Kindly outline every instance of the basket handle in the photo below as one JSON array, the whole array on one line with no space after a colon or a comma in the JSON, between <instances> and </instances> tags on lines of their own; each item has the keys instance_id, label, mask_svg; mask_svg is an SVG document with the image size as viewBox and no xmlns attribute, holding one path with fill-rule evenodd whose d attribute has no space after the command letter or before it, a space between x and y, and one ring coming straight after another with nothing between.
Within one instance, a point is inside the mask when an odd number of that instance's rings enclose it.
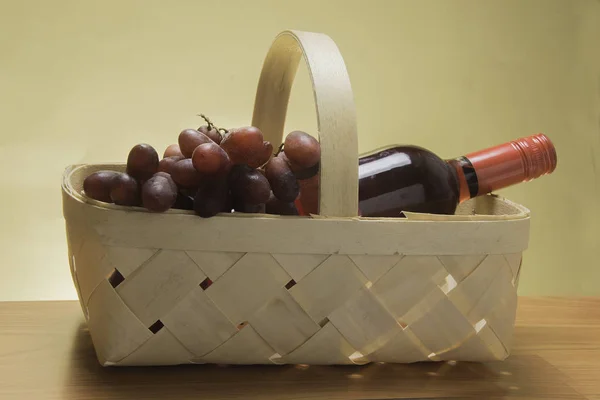
<instances>
[{"instance_id":1,"label":"basket handle","mask_svg":"<svg viewBox=\"0 0 600 400\"><path fill-rule=\"evenodd\" d=\"M277 36L266 57L259 81L255 102L252 124L260 129L276 149L281 144L288 103L292 84L295 77L301 56L304 56L312 83L316 109L321 153L319 196L319 214L326 216L353 217L358 215L358 153L357 130L355 108L350 81L343 59L334 41L324 34L298 31L284 31Z\"/></svg>"}]
</instances>

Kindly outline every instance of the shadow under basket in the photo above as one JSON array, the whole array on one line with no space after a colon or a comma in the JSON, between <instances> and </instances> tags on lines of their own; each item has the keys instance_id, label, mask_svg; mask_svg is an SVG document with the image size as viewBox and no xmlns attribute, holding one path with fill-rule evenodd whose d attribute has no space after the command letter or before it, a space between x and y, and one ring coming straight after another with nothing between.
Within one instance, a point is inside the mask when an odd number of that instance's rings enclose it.
<instances>
[{"instance_id":1,"label":"shadow under basket","mask_svg":"<svg viewBox=\"0 0 600 400\"><path fill-rule=\"evenodd\" d=\"M68 166L62 181L63 203L72 276L100 364L105 365L168 365L194 363L245 364L363 364L371 362L405 363L442 360L477 361L503 360L509 355L517 304L517 288L523 250L527 249L529 234L529 210L492 194L463 203L453 216L407 213L404 219L358 217L357 135L353 100L345 65L334 42L327 35L286 30L277 37L267 56L259 82L252 124L259 127L276 148L281 142L290 90L300 58L306 60L313 84L322 151L320 199L320 215L308 217L232 213L203 219L188 211L172 210L158 214L133 207L122 207L89 199L82 192L83 179L95 170L123 170L123 164Z\"/></svg>"}]
</instances>

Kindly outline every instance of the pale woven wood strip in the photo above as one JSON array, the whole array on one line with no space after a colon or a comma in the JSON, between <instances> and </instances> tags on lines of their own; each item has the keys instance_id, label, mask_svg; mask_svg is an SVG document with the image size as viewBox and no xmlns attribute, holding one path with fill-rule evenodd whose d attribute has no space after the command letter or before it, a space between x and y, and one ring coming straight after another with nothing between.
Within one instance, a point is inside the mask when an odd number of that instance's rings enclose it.
<instances>
[{"instance_id":1,"label":"pale woven wood strip","mask_svg":"<svg viewBox=\"0 0 600 400\"><path fill-rule=\"evenodd\" d=\"M512 275L509 267L503 256L492 255L486 258L455 290L448 294L449 298L474 327L483 324L487 327L480 335L487 334L488 339L486 343L492 348L496 357L505 358L510 347L516 310L516 291L512 284Z\"/></svg>"},{"instance_id":2,"label":"pale woven wood strip","mask_svg":"<svg viewBox=\"0 0 600 400\"><path fill-rule=\"evenodd\" d=\"M522 253L516 253L512 254L504 254L504 256L510 267L512 272L513 280L516 280L519 274L522 263Z\"/></svg>"},{"instance_id":3,"label":"pale woven wood strip","mask_svg":"<svg viewBox=\"0 0 600 400\"><path fill-rule=\"evenodd\" d=\"M475 268L481 264L487 255L483 254L477 255L470 255L448 256L439 256L438 258L442 263L444 267L453 277L456 282L460 282L471 273L475 270Z\"/></svg>"},{"instance_id":4,"label":"pale woven wood strip","mask_svg":"<svg viewBox=\"0 0 600 400\"><path fill-rule=\"evenodd\" d=\"M436 355L439 360L455 360L477 362L481 362L495 360L500 360L504 359L506 355L502 347L494 346L490 347L481 336L474 333L456 348L454 348ZM485 331L489 333L489 328Z\"/></svg>"},{"instance_id":5,"label":"pale woven wood strip","mask_svg":"<svg viewBox=\"0 0 600 400\"><path fill-rule=\"evenodd\" d=\"M87 236L85 229L90 229L90 228L85 219L83 220L69 220L65 221L66 238L68 245L68 251L70 255L72 255L79 250Z\"/></svg>"},{"instance_id":6,"label":"pale woven wood strip","mask_svg":"<svg viewBox=\"0 0 600 400\"><path fill-rule=\"evenodd\" d=\"M246 325L231 338L222 345L203 357L192 360L196 363L242 364L261 364L272 363L268 360L276 354L275 350L270 347L250 325Z\"/></svg>"},{"instance_id":7,"label":"pale woven wood strip","mask_svg":"<svg viewBox=\"0 0 600 400\"><path fill-rule=\"evenodd\" d=\"M132 276L117 287L117 291L124 302L132 311L146 326L150 326L178 304L186 295L203 281L206 277L184 251L162 250L136 271Z\"/></svg>"},{"instance_id":8,"label":"pale woven wood strip","mask_svg":"<svg viewBox=\"0 0 600 400\"><path fill-rule=\"evenodd\" d=\"M488 349L488 353L493 355L493 359L501 359L506 357L508 344L494 332L493 328L484 317L489 316L494 308L498 311L497 317L501 320L499 326L504 327L506 323L510 326L509 330L513 331L515 304L511 304L514 308L510 310L501 310L499 306L503 296L516 296L516 292L511 288L510 279L510 272L507 266L500 265L499 269L493 269L498 263L489 263L492 268L483 268L477 273L471 275L456 288L456 293L462 294L458 298L462 300L463 312L439 290L434 290L427 295L402 318L409 324L409 328L426 348L431 350L434 355L431 359L452 359L453 355L446 354L452 349L452 354L460 354L465 338L477 334L483 337L483 341ZM473 295L472 304L480 307L475 310L467 307L468 302L464 294ZM473 279L470 277L480 277L491 273L492 279ZM441 329L445 326L444 334L435 333L436 329ZM481 359L486 359L485 352L480 353ZM471 312L470 318L466 318L467 312ZM492 257L492 261L500 260ZM499 284L494 286L495 281Z\"/></svg>"},{"instance_id":9,"label":"pale woven wood strip","mask_svg":"<svg viewBox=\"0 0 600 400\"><path fill-rule=\"evenodd\" d=\"M371 282L375 282L383 275L391 269L402 257L402 255L351 255L350 258L359 268L362 272Z\"/></svg>"},{"instance_id":10,"label":"pale woven wood strip","mask_svg":"<svg viewBox=\"0 0 600 400\"><path fill-rule=\"evenodd\" d=\"M189 363L193 356L175 337L167 328L164 327L132 353L117 364L123 366L164 365L176 365Z\"/></svg>"},{"instance_id":11,"label":"pale woven wood strip","mask_svg":"<svg viewBox=\"0 0 600 400\"><path fill-rule=\"evenodd\" d=\"M137 248L121 247L113 247L107 246L105 249L106 256L111 265L116 267L121 275L126 278L132 274L136 269L142 265L159 251L156 249Z\"/></svg>"},{"instance_id":12,"label":"pale woven wood strip","mask_svg":"<svg viewBox=\"0 0 600 400\"><path fill-rule=\"evenodd\" d=\"M443 283L447 273L440 261L436 257L426 256L407 256L402 259L382 277L374 284L371 290L396 318L402 318L413 307L421 301L424 297Z\"/></svg>"},{"instance_id":13,"label":"pale woven wood strip","mask_svg":"<svg viewBox=\"0 0 600 400\"><path fill-rule=\"evenodd\" d=\"M84 215L86 209L82 207L69 207L69 204L74 200L69 189L63 182L63 208L65 211L65 224L68 248L68 259L72 277L84 316L87 318L87 304L90 296L93 291L110 270L105 263L100 263L103 252L97 249L90 254L82 252L82 248L84 243L89 240L94 240L99 243L98 237ZM67 209L70 209L67 216Z\"/></svg>"},{"instance_id":14,"label":"pale woven wood strip","mask_svg":"<svg viewBox=\"0 0 600 400\"><path fill-rule=\"evenodd\" d=\"M341 306L328 315L329 320L349 343L359 352L365 356L379 349L393 337L399 333L402 329L395 319L366 287L362 287Z\"/></svg>"},{"instance_id":15,"label":"pale woven wood strip","mask_svg":"<svg viewBox=\"0 0 600 400\"><path fill-rule=\"evenodd\" d=\"M320 197L319 214L331 216L356 216L358 212L358 145L355 107L349 77L342 57L334 41L324 34L294 31L284 31L276 38L266 57L258 84L252 123L263 131L266 140L271 141L276 148L281 142L287 106L291 88L297 69L301 54L303 54L312 83L317 114L318 130L322 153L320 168Z\"/></svg>"},{"instance_id":16,"label":"pale woven wood strip","mask_svg":"<svg viewBox=\"0 0 600 400\"><path fill-rule=\"evenodd\" d=\"M428 356L431 352L422 345L414 335L413 333L408 330L404 330L399 332L377 350L368 355L368 360L375 362L406 363L411 363L425 361L429 361Z\"/></svg>"},{"instance_id":17,"label":"pale woven wood strip","mask_svg":"<svg viewBox=\"0 0 600 400\"><path fill-rule=\"evenodd\" d=\"M74 254L74 250L79 248L84 238L84 236L78 233L76 229L72 228L74 224L66 223L65 225L66 229L68 246L67 247L67 254L72 280L77 293L82 312L87 320L87 300L83 301L84 298L82 294L77 273L77 267Z\"/></svg>"},{"instance_id":18,"label":"pale woven wood strip","mask_svg":"<svg viewBox=\"0 0 600 400\"><path fill-rule=\"evenodd\" d=\"M74 219L67 220L65 224L68 243L68 255L73 281L78 294L84 315L87 315L87 303L92 292L103 279L111 272L113 268L104 257L105 255L104 248L101 244L98 237L90 226L86 223L85 219Z\"/></svg>"},{"instance_id":19,"label":"pale woven wood strip","mask_svg":"<svg viewBox=\"0 0 600 400\"><path fill-rule=\"evenodd\" d=\"M422 221L363 220L357 219L315 219L299 217L286 218L274 216L243 218L235 216L221 216L205 219L189 214L154 214L150 216L146 213L107 209L100 208L71 199L71 204L67 205L66 218L70 218L70 208L84 208L83 217L76 212L82 223L87 224L98 233L103 245L142 248L156 248L199 251L256 252L287 254L359 254L386 255L403 254L436 255L501 254L521 252L528 246L529 219L479 223L446 221L442 223ZM247 232L261 232L261 235L252 235ZM310 243L310 246L302 246L298 243Z\"/></svg>"},{"instance_id":20,"label":"pale woven wood strip","mask_svg":"<svg viewBox=\"0 0 600 400\"><path fill-rule=\"evenodd\" d=\"M514 330L518 299L516 290L503 292L501 295L503 299L502 303L498 306L492 309L486 317L486 320L496 336L502 344L506 351L509 352L514 338Z\"/></svg>"},{"instance_id":21,"label":"pale woven wood strip","mask_svg":"<svg viewBox=\"0 0 600 400\"><path fill-rule=\"evenodd\" d=\"M153 336L146 326L137 318L125 304L107 281L103 280L96 288L89 299L88 307L88 327L100 362L104 364L113 364L117 363L140 347L145 342Z\"/></svg>"},{"instance_id":22,"label":"pale woven wood strip","mask_svg":"<svg viewBox=\"0 0 600 400\"><path fill-rule=\"evenodd\" d=\"M293 287L290 289L290 293L312 319L316 322L320 322L324 319L333 311L344 304L346 300L367 283L367 279L347 256L337 255L332 255Z\"/></svg>"},{"instance_id":23,"label":"pale woven wood strip","mask_svg":"<svg viewBox=\"0 0 600 400\"><path fill-rule=\"evenodd\" d=\"M502 306L503 302L511 295L516 296L516 292L512 288L512 275L509 266L500 264L498 272L494 274L493 279L480 297L470 299L470 309L465 314L471 323L474 324L490 315L491 312L494 308ZM466 288L461 285L460 289L464 294ZM464 282L471 285L475 284L474 281ZM463 307L462 312L467 311Z\"/></svg>"},{"instance_id":24,"label":"pale woven wood strip","mask_svg":"<svg viewBox=\"0 0 600 400\"><path fill-rule=\"evenodd\" d=\"M257 310L255 314L249 318L249 323L266 342L281 355L285 355L291 352L319 331L320 326L311 319L308 315L293 298L286 289L281 289L278 293L263 306Z\"/></svg>"},{"instance_id":25,"label":"pale woven wood strip","mask_svg":"<svg viewBox=\"0 0 600 400\"><path fill-rule=\"evenodd\" d=\"M83 314L86 319L88 318L86 305L83 300L77 274L76 265L75 260L73 255L69 249L68 253L68 257L71 275L74 286L76 290L79 301Z\"/></svg>"},{"instance_id":26,"label":"pale woven wood strip","mask_svg":"<svg viewBox=\"0 0 600 400\"><path fill-rule=\"evenodd\" d=\"M104 248L93 234L86 234L79 248L74 250L73 257L81 297L83 301L84 305L86 305L91 294L102 281L115 269L106 257Z\"/></svg>"},{"instance_id":27,"label":"pale woven wood strip","mask_svg":"<svg viewBox=\"0 0 600 400\"><path fill-rule=\"evenodd\" d=\"M165 326L196 358L204 355L215 349L238 332L237 328L214 304L198 285L187 296L183 297L178 304L160 319Z\"/></svg>"},{"instance_id":28,"label":"pale woven wood strip","mask_svg":"<svg viewBox=\"0 0 600 400\"><path fill-rule=\"evenodd\" d=\"M476 324L485 319L488 328L489 326L506 348L509 348L512 340L517 306L517 295L516 291L512 285L512 276L509 268L505 266L497 273L492 283L488 288L480 299L473 303L473 307L466 315L469 320L472 324Z\"/></svg>"},{"instance_id":29,"label":"pale woven wood strip","mask_svg":"<svg viewBox=\"0 0 600 400\"><path fill-rule=\"evenodd\" d=\"M361 285L354 294L349 296L345 302L328 314L331 322L325 325L337 325L344 338L354 351L346 363L360 363L370 361L385 360L386 356L396 360L397 355L386 353L386 349L398 347L398 343L402 343L408 356L402 356L403 360L415 360L423 358L423 353L432 352L432 359L446 359L444 354L454 347L459 350L475 332L472 322L465 326L465 330L448 337L447 332L442 333L443 338L425 336L421 333L411 337L409 333L419 330L424 321L431 322L437 314L450 315L446 308L443 312L435 311L448 300L439 286L414 305L404 317L409 324L408 330L402 331L392 315L385 309L365 286ZM256 320L263 324L261 329L270 328L272 331L265 330L266 334L259 334L267 349L275 351L259 363L288 362L287 354L290 350L293 354L305 343L310 342L315 333L319 333L318 327L289 295L285 289L280 288L277 296L253 314L260 316L262 310L270 308L284 299L288 303L287 308L297 308L293 313L282 313L280 309L270 317L266 314ZM286 327L288 322L292 324L303 317L307 327L312 325L312 330L305 331L303 336L298 336L292 342L281 338L288 337L288 332L278 337L279 326L268 323L270 319L280 322L282 327ZM182 299L182 313L160 317L167 329L178 324L186 326L197 307L185 304L185 299L192 298L191 294ZM492 321L479 335L488 334L487 347L496 351L489 350L486 357L502 358L506 352L503 344L492 329ZM192 328L189 332L189 342L185 343L185 333L175 332L173 336L188 350L193 346L194 334L199 334L198 328ZM514 289L510 283L510 270L505 264L503 282L509 284L501 287L511 290L514 294ZM218 349L234 338L224 337L213 343ZM196 297L203 297L210 302L200 287L194 289ZM211 311L216 318L225 317L214 305ZM210 362L197 355L200 351L193 351L196 362ZM447 347L441 350L431 344L437 341ZM144 362L132 357L127 365ZM441 329L424 329L430 333L435 332L440 335ZM232 323L228 321L227 325L231 332L236 330ZM394 325L397 330L389 333L386 327ZM219 353L214 352L210 358L216 360ZM137 353L140 358L147 350ZM492 287L487 290L496 293L496 289ZM275 353L282 357L271 359ZM507 314L497 310L499 316ZM202 318L201 322L212 324ZM401 330L403 336L397 336ZM173 358L168 363L175 363ZM254 316L248 318L253 321ZM498 281L497 277L492 283ZM228 362L223 360L217 362ZM259 362L255 359L253 363ZM421 340L425 341L426 345Z\"/></svg>"},{"instance_id":30,"label":"pale woven wood strip","mask_svg":"<svg viewBox=\"0 0 600 400\"><path fill-rule=\"evenodd\" d=\"M520 275L521 271L521 268L519 268L517 272L517 276L513 279L513 284L516 290L518 288Z\"/></svg>"},{"instance_id":31,"label":"pale woven wood strip","mask_svg":"<svg viewBox=\"0 0 600 400\"><path fill-rule=\"evenodd\" d=\"M416 302L416 304L412 305L406 313L400 317L401 324L410 326L413 323L423 318L423 316L428 314L438 303L446 299L446 294L442 291L440 287L436 286L428 292L423 294L423 297Z\"/></svg>"},{"instance_id":32,"label":"pale woven wood strip","mask_svg":"<svg viewBox=\"0 0 600 400\"><path fill-rule=\"evenodd\" d=\"M296 282L300 281L302 279L309 273L328 258L330 254L276 254L272 254L277 261Z\"/></svg>"},{"instance_id":33,"label":"pale woven wood strip","mask_svg":"<svg viewBox=\"0 0 600 400\"><path fill-rule=\"evenodd\" d=\"M499 196L493 194L485 196L479 196L471 200L473 210L473 214L484 215L509 216L510 215L519 215L523 217L529 217L530 212L526 207L506 199L500 202L494 201L499 198Z\"/></svg>"},{"instance_id":34,"label":"pale woven wood strip","mask_svg":"<svg viewBox=\"0 0 600 400\"><path fill-rule=\"evenodd\" d=\"M243 257L208 288L205 293L226 316L231 321L236 325L246 321L252 316L255 311L279 293L279 290L292 279L270 254L264 254L248 253Z\"/></svg>"},{"instance_id":35,"label":"pale woven wood strip","mask_svg":"<svg viewBox=\"0 0 600 400\"><path fill-rule=\"evenodd\" d=\"M486 324L476 335L481 338L488 348L493 355L492 359L499 360L504 360L509 354L508 348L506 344L507 343L503 343L489 324ZM482 352L480 360L484 360L483 354Z\"/></svg>"},{"instance_id":36,"label":"pale woven wood strip","mask_svg":"<svg viewBox=\"0 0 600 400\"><path fill-rule=\"evenodd\" d=\"M452 217L453 220L472 221L498 221L502 220L513 219L517 216L523 218L528 218L530 213L528 209L520 205L505 199L501 201L494 201L497 199L502 199L494 195L487 195L474 198L458 205L455 213ZM433 214L405 212L405 216L409 219L414 220L441 221L447 220L447 216L439 214Z\"/></svg>"},{"instance_id":37,"label":"pale woven wood strip","mask_svg":"<svg viewBox=\"0 0 600 400\"><path fill-rule=\"evenodd\" d=\"M429 312L423 314L421 318L411 323L407 329L414 333L415 335L424 346L436 354L456 346L464 342L466 338L475 333L474 327L447 297L443 297Z\"/></svg>"},{"instance_id":38,"label":"pale woven wood strip","mask_svg":"<svg viewBox=\"0 0 600 400\"><path fill-rule=\"evenodd\" d=\"M357 352L336 329L331 323L327 323L320 330L297 349L285 356L274 360L277 363L301 364L324 365L333 365L354 364L350 357Z\"/></svg>"},{"instance_id":39,"label":"pale woven wood strip","mask_svg":"<svg viewBox=\"0 0 600 400\"><path fill-rule=\"evenodd\" d=\"M362 348L364 349L359 348L359 353L361 353L361 350L365 352L366 353L370 351L371 349L381 347L380 344L382 342L380 339L380 343L373 344L369 344L370 348L366 349ZM418 312L421 314L425 311L422 310L426 310L431 308L431 304L429 307L425 307ZM439 301L439 297L437 300L432 302L432 303L436 303L437 302L435 301ZM417 309L420 307L413 307L413 310L417 308ZM508 268L505 268L504 271L508 271ZM352 346L356 348L361 346ZM265 360L264 362L269 362L269 360ZM444 274L438 274L437 275L441 276ZM424 302L422 300L420 304ZM507 281L507 279L504 280Z\"/></svg>"},{"instance_id":40,"label":"pale woven wood strip","mask_svg":"<svg viewBox=\"0 0 600 400\"><path fill-rule=\"evenodd\" d=\"M388 221L374 221L315 219L243 218L215 217L199 222L197 216L185 215L173 215L168 221L155 221L165 227L160 234L150 229L152 225L144 217L137 221L131 216L143 214L130 213L131 221L100 221L95 227L101 238L108 245L121 245L135 247L157 247L169 249L279 253L299 254L303 248L297 244L310 241L311 245L304 250L316 255L325 253L391 255L396 254L454 255L459 254L499 254L522 251L523 240L527 233L527 227L524 234L520 233L522 221L507 221L496 227L486 224L479 226L450 222L438 225L419 222L392 223ZM249 235L245 232L264 232L260 235ZM217 240L219 236L229 238L226 240ZM168 215L158 215L159 220Z\"/></svg>"},{"instance_id":41,"label":"pale woven wood strip","mask_svg":"<svg viewBox=\"0 0 600 400\"><path fill-rule=\"evenodd\" d=\"M496 276L504 267L508 267L506 261L502 255L490 255L467 277L461 283L458 287L448 294L451 300L463 314L468 315L474 306L484 295L493 282Z\"/></svg>"},{"instance_id":42,"label":"pale woven wood strip","mask_svg":"<svg viewBox=\"0 0 600 400\"><path fill-rule=\"evenodd\" d=\"M187 253L190 257L198 266L212 281L216 280L239 260L246 253L234 252L218 252L196 251L187 251Z\"/></svg>"}]
</instances>

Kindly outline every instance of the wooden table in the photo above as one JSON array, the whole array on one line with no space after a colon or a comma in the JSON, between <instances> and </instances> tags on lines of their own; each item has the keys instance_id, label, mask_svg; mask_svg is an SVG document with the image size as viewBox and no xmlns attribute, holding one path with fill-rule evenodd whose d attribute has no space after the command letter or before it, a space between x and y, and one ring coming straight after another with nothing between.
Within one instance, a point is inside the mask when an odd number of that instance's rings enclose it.
<instances>
[{"instance_id":1,"label":"wooden table","mask_svg":"<svg viewBox=\"0 0 600 400\"><path fill-rule=\"evenodd\" d=\"M379 399L420 398L553 399L600 399L600 298L575 299L553 298L520 298L513 352L508 361L492 363L423 363L408 365L377 364L345 367L260 366L224 367L203 365L147 368L103 368L97 363L90 338L85 326L78 302L38 302L0 303L0 399L220 399L240 398L249 399Z\"/></svg>"}]
</instances>

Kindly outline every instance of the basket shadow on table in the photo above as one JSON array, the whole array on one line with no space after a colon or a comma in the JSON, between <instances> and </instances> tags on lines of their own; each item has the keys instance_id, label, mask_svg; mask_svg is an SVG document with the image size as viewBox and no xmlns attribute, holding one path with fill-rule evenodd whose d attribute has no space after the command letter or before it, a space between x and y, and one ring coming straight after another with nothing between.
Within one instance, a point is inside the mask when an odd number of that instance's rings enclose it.
<instances>
[{"instance_id":1,"label":"basket shadow on table","mask_svg":"<svg viewBox=\"0 0 600 400\"><path fill-rule=\"evenodd\" d=\"M113 398L171 398L175 396L179 399L196 398L229 398L233 397L270 399L301 398L340 398L371 399L417 397L438 398L516 398L535 396L541 398L581 398L562 384L561 374L549 364L537 356L514 356L503 362L481 364L464 362L452 363L381 364L375 363L362 366L307 366L299 365L277 366L236 366L194 365L159 367L103 367L98 363L87 327L82 323L74 334L65 386L66 397Z\"/></svg>"}]
</instances>

